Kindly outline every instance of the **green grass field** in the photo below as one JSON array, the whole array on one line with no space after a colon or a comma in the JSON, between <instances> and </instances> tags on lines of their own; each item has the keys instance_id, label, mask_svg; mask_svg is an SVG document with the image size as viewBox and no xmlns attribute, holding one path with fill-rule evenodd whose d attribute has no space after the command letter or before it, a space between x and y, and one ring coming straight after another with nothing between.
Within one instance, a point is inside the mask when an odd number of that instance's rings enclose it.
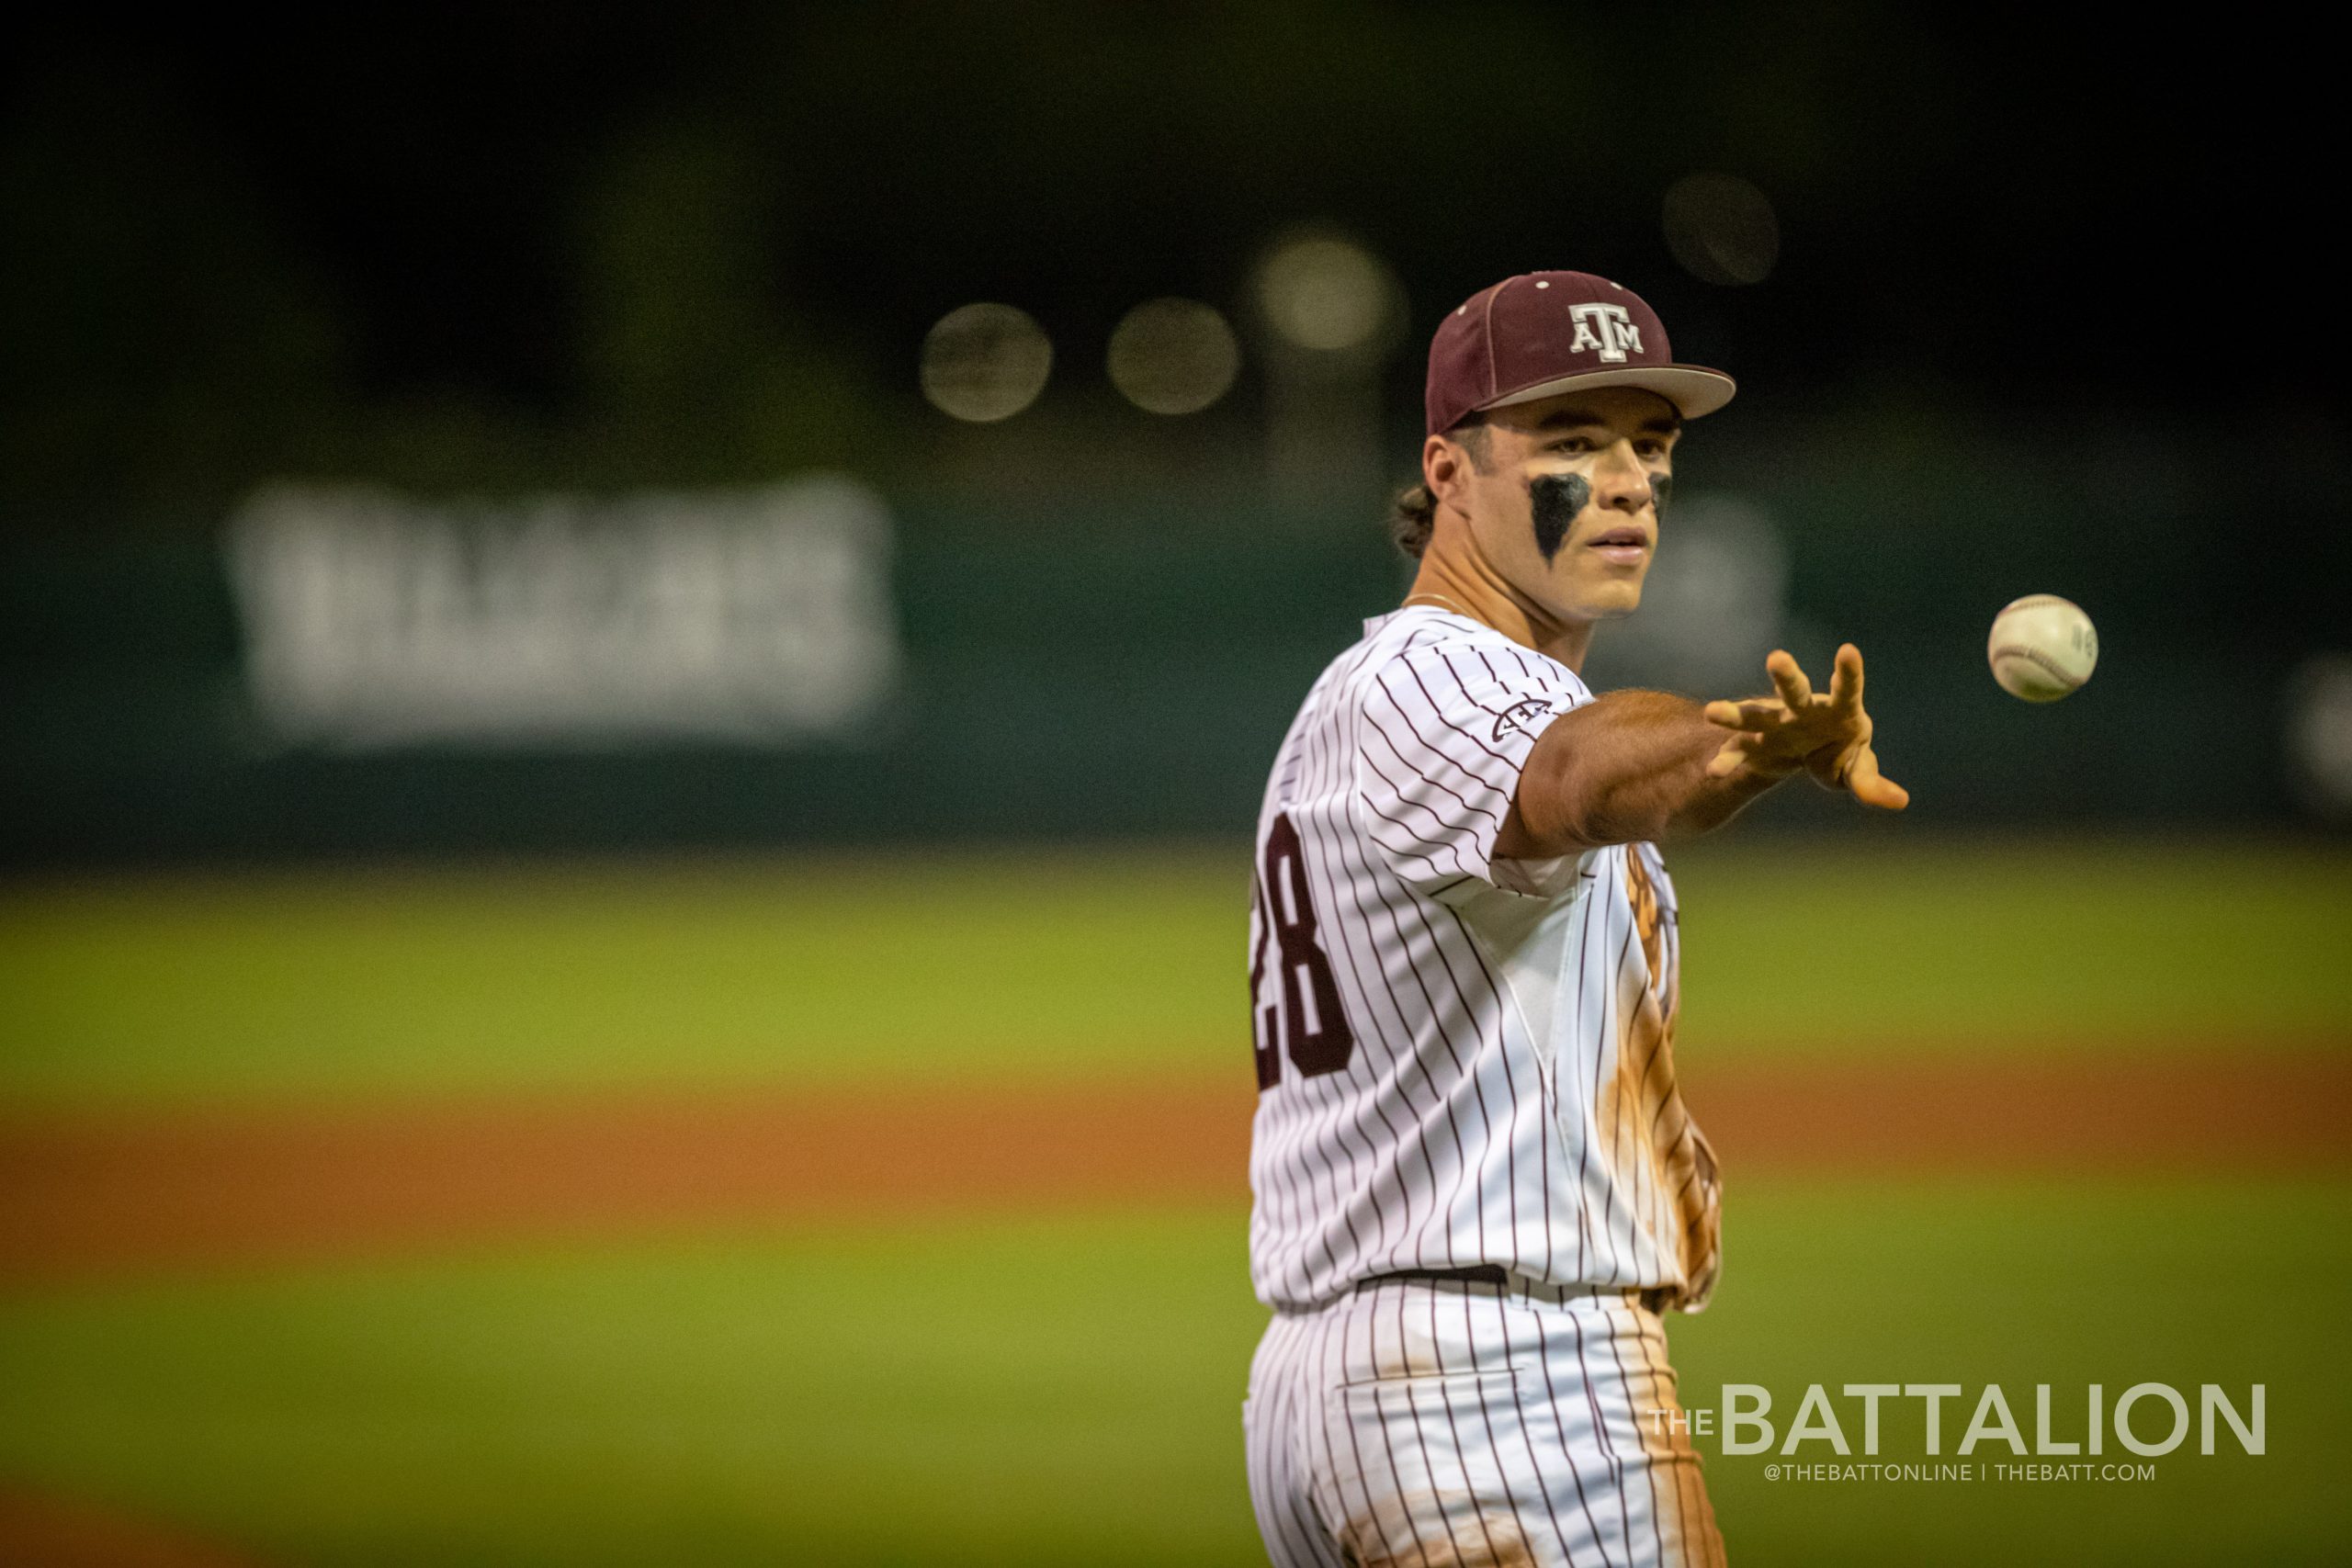
<instances>
[{"instance_id":1,"label":"green grass field","mask_svg":"<svg viewBox=\"0 0 2352 1568\"><path fill-rule=\"evenodd\" d=\"M1238 1403L1262 1313L1248 1295L1239 1212L1089 1209L492 1251L0 1292L0 1478L103 1501L297 1563L1244 1562L1260 1560L1241 1481ZM38 1107L537 1088L1151 1070L1240 1071L1238 858L1207 854L1069 856L1023 870L987 859L105 882L19 888L0 902L0 1100ZM2352 1461L2352 1179L2028 1181L2002 1176L1795 1181L1730 1171L1726 1277L1711 1312L1671 1328L1687 1402L1710 1404L1723 1382L1763 1383L1784 1417L1809 1382L1998 1382L2029 1404L2033 1383L2267 1384L2268 1453L2167 1456L2148 1483L1807 1486L1768 1482L1761 1459L1712 1456L1709 1474L1736 1562L2337 1562L2352 1526L2337 1481ZM2352 859L2335 850L1939 845L1900 852L1789 844L1678 856L1689 967L1685 1072L1702 1084L1709 1054L2014 1051L2061 1039L2113 1049L2278 1037L2352 1042Z\"/></svg>"},{"instance_id":2,"label":"green grass field","mask_svg":"<svg viewBox=\"0 0 2352 1568\"><path fill-rule=\"evenodd\" d=\"M651 1082L708 1083L1184 1067L1224 1072L1241 1060L1245 852L844 860L772 864L112 881L0 893L0 1102L379 1092ZM1695 1066L1715 1053L1981 1051L2286 1035L2352 1036L2352 853L2340 849L1938 844L1903 850L1803 842L1676 853L1686 951L1684 1052Z\"/></svg>"},{"instance_id":3,"label":"green grass field","mask_svg":"<svg viewBox=\"0 0 2352 1568\"><path fill-rule=\"evenodd\" d=\"M1241 1279L1238 1216L1158 1211L786 1235L711 1235L669 1246L482 1257L21 1298L0 1303L0 1461L16 1477L141 1506L298 1562L601 1564L939 1562L1246 1563L1259 1559L1238 1460L1240 1384L1262 1317ZM1738 1562L2338 1562L2352 1508L2336 1482L2352 1457L2344 1410L2352 1359L2341 1329L2352 1275L2352 1190L2341 1185L2035 1187L1987 1182L1736 1187L1729 1213L1735 1268L1715 1307L1671 1330L1687 1403L1713 1404L1723 1382L1763 1384L1785 1414L1812 1382L2001 1382L2030 1422L2031 1386L2150 1382L2268 1385L2267 1454L2167 1455L2152 1483L1984 1487L1770 1484L1761 1458L1709 1456L1710 1483Z\"/></svg>"}]
</instances>

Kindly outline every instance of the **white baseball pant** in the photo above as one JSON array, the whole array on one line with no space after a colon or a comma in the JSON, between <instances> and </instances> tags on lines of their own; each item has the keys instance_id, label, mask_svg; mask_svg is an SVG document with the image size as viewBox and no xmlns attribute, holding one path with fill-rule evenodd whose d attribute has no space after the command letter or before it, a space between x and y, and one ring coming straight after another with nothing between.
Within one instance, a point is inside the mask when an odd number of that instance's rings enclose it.
<instances>
[{"instance_id":1,"label":"white baseball pant","mask_svg":"<svg viewBox=\"0 0 2352 1568\"><path fill-rule=\"evenodd\" d=\"M1640 1568L1722 1564L1724 1555L1693 1447L1667 1414L1680 1411L1659 1318L1633 1293L1455 1280L1390 1280L1369 1285L1317 1311L1276 1314L1253 1361L1244 1416L1250 1490L1260 1527L1276 1568L1518 1568L1521 1565Z\"/></svg>"}]
</instances>

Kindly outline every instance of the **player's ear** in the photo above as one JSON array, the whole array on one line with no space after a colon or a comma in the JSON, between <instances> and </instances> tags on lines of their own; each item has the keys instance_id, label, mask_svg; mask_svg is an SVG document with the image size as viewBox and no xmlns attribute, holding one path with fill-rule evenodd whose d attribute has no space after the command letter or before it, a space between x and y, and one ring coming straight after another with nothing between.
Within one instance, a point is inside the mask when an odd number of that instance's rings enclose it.
<instances>
[{"instance_id":1,"label":"player's ear","mask_svg":"<svg viewBox=\"0 0 2352 1568\"><path fill-rule=\"evenodd\" d=\"M1432 497L1442 504L1456 501L1465 483L1469 468L1468 456L1460 446L1442 434L1431 434L1425 441L1421 464L1424 481Z\"/></svg>"}]
</instances>

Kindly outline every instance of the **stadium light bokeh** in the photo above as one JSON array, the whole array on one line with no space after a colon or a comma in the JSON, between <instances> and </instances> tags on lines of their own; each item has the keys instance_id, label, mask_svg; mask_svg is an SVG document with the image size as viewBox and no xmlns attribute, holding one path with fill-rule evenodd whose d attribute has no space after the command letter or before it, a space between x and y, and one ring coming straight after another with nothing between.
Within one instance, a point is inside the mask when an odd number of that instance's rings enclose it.
<instances>
[{"instance_id":1,"label":"stadium light bokeh","mask_svg":"<svg viewBox=\"0 0 2352 1568\"><path fill-rule=\"evenodd\" d=\"M1207 409L1226 395L1235 381L1240 364L1239 345L1223 314L1204 302L1177 298L1148 299L1126 312L1110 335L1105 367L1114 385L1129 400L1145 411L1164 415L1185 415Z\"/></svg>"},{"instance_id":2,"label":"stadium light bokeh","mask_svg":"<svg viewBox=\"0 0 2352 1568\"><path fill-rule=\"evenodd\" d=\"M1298 232L1277 243L1259 266L1256 282L1257 300L1268 324L1285 344L1319 354L1342 355L1376 351L1401 330L1403 291L1391 267L1363 246L1334 233Z\"/></svg>"},{"instance_id":3,"label":"stadium light bokeh","mask_svg":"<svg viewBox=\"0 0 2352 1568\"><path fill-rule=\"evenodd\" d=\"M1724 286L1748 286L1765 281L1777 263L1780 244L1778 218L1767 195L1752 183L1733 175L1701 173L1684 176L1668 188L1663 200L1662 227L1669 251L1683 268L1702 281Z\"/></svg>"},{"instance_id":4,"label":"stadium light bokeh","mask_svg":"<svg viewBox=\"0 0 2352 1568\"><path fill-rule=\"evenodd\" d=\"M1052 343L1033 317L1014 306L978 301L956 309L937 321L924 337L919 376L925 398L935 407L956 419L972 423L993 423L1012 417L1033 404L1050 377L1053 359Z\"/></svg>"}]
</instances>

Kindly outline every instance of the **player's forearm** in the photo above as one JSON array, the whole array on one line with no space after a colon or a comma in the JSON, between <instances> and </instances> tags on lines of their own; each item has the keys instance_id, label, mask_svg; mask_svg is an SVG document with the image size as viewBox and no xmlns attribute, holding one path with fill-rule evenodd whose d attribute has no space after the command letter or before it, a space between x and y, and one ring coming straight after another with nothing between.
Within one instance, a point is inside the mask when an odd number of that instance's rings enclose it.
<instances>
[{"instance_id":1,"label":"player's forearm","mask_svg":"<svg viewBox=\"0 0 2352 1568\"><path fill-rule=\"evenodd\" d=\"M1725 732L1705 721L1701 705L1667 694L1644 691L1612 692L1555 720L1539 739L1522 771L1511 817L1498 842L1498 853L1512 858L1544 858L1609 844L1690 836L1719 827L1777 781L1745 773L1723 779L1709 778L1705 768L1724 741Z\"/></svg>"}]
</instances>

